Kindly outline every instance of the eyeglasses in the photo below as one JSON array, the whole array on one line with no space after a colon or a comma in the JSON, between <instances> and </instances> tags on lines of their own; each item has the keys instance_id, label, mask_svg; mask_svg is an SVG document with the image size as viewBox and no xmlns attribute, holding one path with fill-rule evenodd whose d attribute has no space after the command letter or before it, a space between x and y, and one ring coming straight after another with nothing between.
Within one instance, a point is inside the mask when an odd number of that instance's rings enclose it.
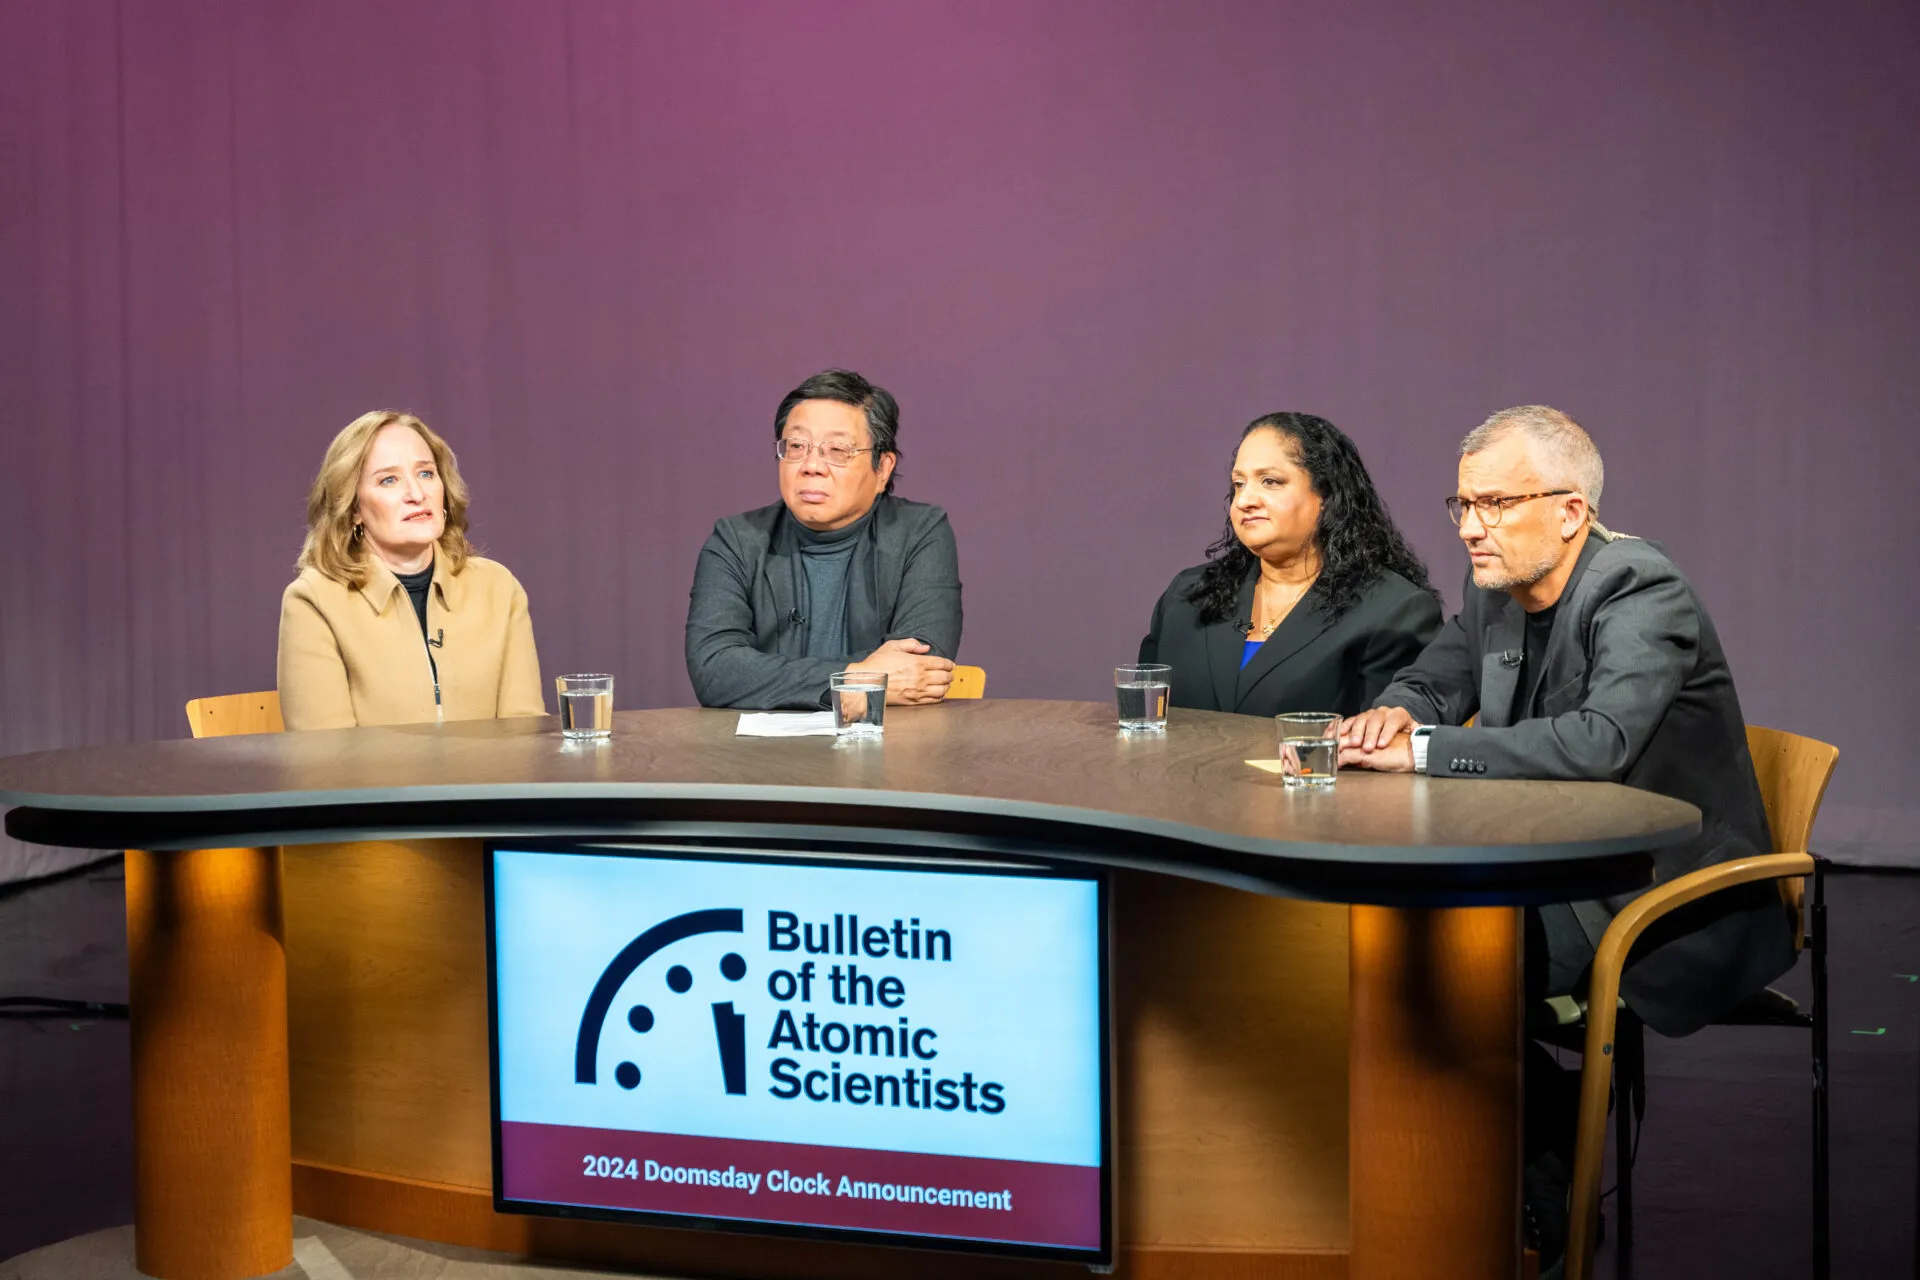
<instances>
[{"instance_id":1,"label":"eyeglasses","mask_svg":"<svg viewBox=\"0 0 1920 1280\"><path fill-rule=\"evenodd\" d=\"M1518 504L1542 497L1569 495L1576 491L1563 489L1513 496L1490 496L1473 499L1464 499L1458 496L1449 496L1445 501L1450 520L1456 525L1461 524L1466 510L1473 509L1485 529L1498 526L1505 511Z\"/></svg>"},{"instance_id":2,"label":"eyeglasses","mask_svg":"<svg viewBox=\"0 0 1920 1280\"><path fill-rule=\"evenodd\" d=\"M816 450L827 465L837 468L846 466L858 455L871 452L871 447L857 448L836 442L816 443L797 440L776 440L775 457L782 462L802 463Z\"/></svg>"}]
</instances>

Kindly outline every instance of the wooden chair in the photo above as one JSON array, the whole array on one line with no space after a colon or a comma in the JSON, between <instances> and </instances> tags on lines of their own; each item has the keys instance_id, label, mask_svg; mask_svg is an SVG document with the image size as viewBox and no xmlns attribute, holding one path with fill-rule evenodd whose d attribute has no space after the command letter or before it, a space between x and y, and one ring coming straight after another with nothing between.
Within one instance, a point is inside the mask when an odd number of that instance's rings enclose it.
<instances>
[{"instance_id":1,"label":"wooden chair","mask_svg":"<svg viewBox=\"0 0 1920 1280\"><path fill-rule=\"evenodd\" d=\"M188 701L185 709L193 737L202 738L264 733L285 732L277 690L263 692L204 697Z\"/></svg>"},{"instance_id":2,"label":"wooden chair","mask_svg":"<svg viewBox=\"0 0 1920 1280\"><path fill-rule=\"evenodd\" d=\"M978 699L983 697L986 680L986 674L983 668L975 666L962 666L956 665L952 672L952 679L947 696L948 699Z\"/></svg>"},{"instance_id":3,"label":"wooden chair","mask_svg":"<svg viewBox=\"0 0 1920 1280\"><path fill-rule=\"evenodd\" d=\"M1811 1032L1813 1124L1814 1275L1823 1280L1829 1275L1826 927L1823 885L1825 861L1807 852L1811 830L1839 753L1829 744L1777 730L1749 726L1748 741L1769 821L1773 852L1708 867L1664 884L1635 899L1612 920L1593 961L1587 1006L1581 1091L1565 1273L1569 1280L1589 1280L1597 1234L1604 1140L1610 1084L1617 1079L1618 1277L1631 1275L1631 1215L1632 1117L1645 1111L1643 1028L1618 999L1624 961L1640 935L1664 915L1701 898L1739 884L1775 880L1793 917L1795 947L1811 954L1812 1012L1804 1014L1788 996L1768 988L1715 1024L1794 1026ZM1804 902L1807 878L1812 877L1811 905Z\"/></svg>"}]
</instances>

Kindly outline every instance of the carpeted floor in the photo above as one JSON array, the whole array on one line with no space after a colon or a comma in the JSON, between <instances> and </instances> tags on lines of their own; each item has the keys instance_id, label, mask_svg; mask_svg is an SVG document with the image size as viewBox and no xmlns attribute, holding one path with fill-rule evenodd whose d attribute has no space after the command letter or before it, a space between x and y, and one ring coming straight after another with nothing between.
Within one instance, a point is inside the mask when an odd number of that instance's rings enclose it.
<instances>
[{"instance_id":1,"label":"carpeted floor","mask_svg":"<svg viewBox=\"0 0 1920 1280\"><path fill-rule=\"evenodd\" d=\"M1798 1277L1810 1274L1808 1066L1804 1034L1750 1029L1713 1029L1684 1041L1649 1040L1650 1104L1636 1170L1636 1274L1641 1280ZM1920 875L1841 874L1829 880L1832 923L1834 1276L1882 1279L1914 1275L1916 1176L1920 1147ZM0 1280L56 1280L131 1277L130 1116L125 1023L0 1019L0 1259ZM0 994L125 1000L126 964L121 872L117 860L37 884L0 889ZM319 1243L289 1275L331 1280L442 1276L467 1280L560 1275L475 1252L387 1239L302 1220L295 1234ZM1781 985L1804 999L1804 968ZM1602 1254L1600 1276L1615 1275L1611 1241Z\"/></svg>"},{"instance_id":2,"label":"carpeted floor","mask_svg":"<svg viewBox=\"0 0 1920 1280\"><path fill-rule=\"evenodd\" d=\"M272 1280L582 1280L603 1273L547 1268L499 1254L367 1233L298 1217L294 1219L293 1265L273 1275ZM94 1232L32 1251L0 1264L0 1280L144 1280L134 1264L133 1230L129 1225Z\"/></svg>"}]
</instances>

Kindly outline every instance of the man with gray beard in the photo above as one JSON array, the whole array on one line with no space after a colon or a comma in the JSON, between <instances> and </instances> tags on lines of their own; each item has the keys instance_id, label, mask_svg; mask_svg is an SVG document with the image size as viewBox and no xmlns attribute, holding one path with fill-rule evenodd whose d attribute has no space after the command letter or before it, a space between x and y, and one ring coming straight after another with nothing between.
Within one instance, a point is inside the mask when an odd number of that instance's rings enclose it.
<instances>
[{"instance_id":1,"label":"man with gray beard","mask_svg":"<svg viewBox=\"0 0 1920 1280\"><path fill-rule=\"evenodd\" d=\"M1341 765L1449 777L1612 781L1685 800L1703 812L1699 836L1654 854L1656 884L1710 865L1770 851L1769 831L1732 676L1711 621L1691 586L1658 544L1609 532L1596 518L1604 477L1600 455L1587 433L1568 415L1541 405L1497 412L1462 441L1458 493L1446 501L1472 564L1460 611L1412 664L1398 673L1370 710L1340 724ZM1794 964L1790 921L1774 885L1759 882L1717 894L1662 921L1635 950L1620 987L1630 1009L1655 1031L1685 1036L1728 1012ZM1530 998L1583 992L1597 945L1612 919L1636 894L1528 910L1525 974ZM1552 1058L1542 1053L1528 1059L1530 1188L1536 1158L1552 1152L1570 1167L1575 1086L1543 1084Z\"/></svg>"}]
</instances>

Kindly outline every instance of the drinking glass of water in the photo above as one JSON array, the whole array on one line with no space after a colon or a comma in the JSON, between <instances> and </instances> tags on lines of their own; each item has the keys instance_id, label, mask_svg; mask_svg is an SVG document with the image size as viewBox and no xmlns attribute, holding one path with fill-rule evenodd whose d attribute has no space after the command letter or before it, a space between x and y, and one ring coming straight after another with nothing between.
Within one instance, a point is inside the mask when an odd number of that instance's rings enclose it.
<instances>
[{"instance_id":1,"label":"drinking glass of water","mask_svg":"<svg viewBox=\"0 0 1920 1280\"><path fill-rule=\"evenodd\" d=\"M612 674L594 673L557 676L556 683L559 699L559 712L563 737L570 739L593 739L610 737L613 717L613 678Z\"/></svg>"},{"instance_id":2,"label":"drinking glass of water","mask_svg":"<svg viewBox=\"0 0 1920 1280\"><path fill-rule=\"evenodd\" d=\"M886 672L850 670L833 673L829 676L830 700L834 711L836 733L844 737L877 737L882 735L888 676Z\"/></svg>"},{"instance_id":3,"label":"drinking glass of water","mask_svg":"<svg viewBox=\"0 0 1920 1280\"><path fill-rule=\"evenodd\" d=\"M1335 784L1337 773L1338 741L1334 734L1340 718L1336 713L1309 712L1305 713L1284 713L1276 716L1283 781L1287 788L1330 788Z\"/></svg>"},{"instance_id":4,"label":"drinking glass of water","mask_svg":"<svg viewBox=\"0 0 1920 1280\"><path fill-rule=\"evenodd\" d=\"M1162 663L1116 666L1115 673L1119 728L1129 732L1164 732L1169 698L1171 667Z\"/></svg>"}]
</instances>

